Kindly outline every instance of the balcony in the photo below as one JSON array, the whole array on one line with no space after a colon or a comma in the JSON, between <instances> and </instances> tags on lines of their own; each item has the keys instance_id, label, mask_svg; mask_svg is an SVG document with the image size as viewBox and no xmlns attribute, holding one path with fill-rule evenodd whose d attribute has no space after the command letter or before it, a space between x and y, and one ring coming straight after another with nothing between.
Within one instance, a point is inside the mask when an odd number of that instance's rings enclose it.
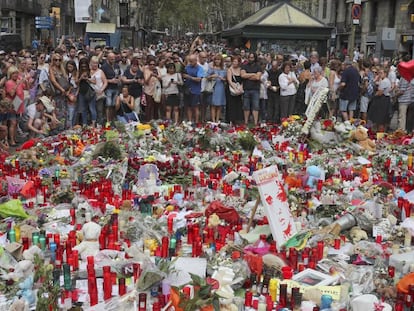
<instances>
[{"instance_id":1,"label":"balcony","mask_svg":"<svg viewBox=\"0 0 414 311\"><path fill-rule=\"evenodd\" d=\"M0 8L3 10L7 10L39 16L41 13L41 4L39 0L0 0Z\"/></svg>"}]
</instances>

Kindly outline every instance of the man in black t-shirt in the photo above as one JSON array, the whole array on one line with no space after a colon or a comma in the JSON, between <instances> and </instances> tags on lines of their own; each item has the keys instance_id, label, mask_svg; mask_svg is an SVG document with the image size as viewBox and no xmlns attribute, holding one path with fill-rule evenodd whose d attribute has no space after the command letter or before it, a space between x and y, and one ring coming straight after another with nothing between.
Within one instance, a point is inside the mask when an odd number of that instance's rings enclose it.
<instances>
[{"instance_id":1,"label":"man in black t-shirt","mask_svg":"<svg viewBox=\"0 0 414 311\"><path fill-rule=\"evenodd\" d=\"M280 68L279 61L274 59L271 63L271 67L268 71L268 81L270 82L268 88L268 103L267 110L268 122L275 123L280 123L280 106L279 99L280 101L280 96L279 75L283 72Z\"/></svg>"},{"instance_id":2,"label":"man in black t-shirt","mask_svg":"<svg viewBox=\"0 0 414 311\"><path fill-rule=\"evenodd\" d=\"M243 98L243 102L244 120L247 126L249 118L250 114L250 110L252 112L254 121L254 125L258 125L259 110L260 92L260 80L262 72L260 65L257 62L257 55L254 53L249 53L248 58L248 63L241 66L241 76L243 80L243 87L244 91Z\"/></svg>"},{"instance_id":3,"label":"man in black t-shirt","mask_svg":"<svg viewBox=\"0 0 414 311\"><path fill-rule=\"evenodd\" d=\"M142 93L142 86L144 82L144 78L143 73L139 68L139 59L135 58L131 60L131 64L125 71L121 78L122 84L128 86L129 95L133 96L135 101L135 111L138 115L140 112L140 101Z\"/></svg>"},{"instance_id":4,"label":"man in black t-shirt","mask_svg":"<svg viewBox=\"0 0 414 311\"><path fill-rule=\"evenodd\" d=\"M114 119L115 115L115 109L116 99L119 93L120 81L121 83L120 76L120 70L119 66L116 62L115 54L111 52L107 56L107 61L103 64L101 68L105 74L108 82L108 85L105 91L106 99L106 109L107 121L110 122Z\"/></svg>"}]
</instances>

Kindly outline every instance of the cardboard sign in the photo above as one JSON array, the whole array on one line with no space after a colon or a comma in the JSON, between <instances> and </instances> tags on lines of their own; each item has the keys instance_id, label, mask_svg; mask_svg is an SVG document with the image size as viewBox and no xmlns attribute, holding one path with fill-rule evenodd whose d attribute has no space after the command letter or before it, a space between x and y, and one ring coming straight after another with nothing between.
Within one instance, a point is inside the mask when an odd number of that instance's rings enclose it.
<instances>
[{"instance_id":1,"label":"cardboard sign","mask_svg":"<svg viewBox=\"0 0 414 311\"><path fill-rule=\"evenodd\" d=\"M288 205L287 196L282 183L280 181L278 170L276 166L271 166L254 172L253 177L258 187L261 200L261 204L264 208L265 214L268 219L270 228L274 239L279 249L290 238L297 233L295 223Z\"/></svg>"}]
</instances>

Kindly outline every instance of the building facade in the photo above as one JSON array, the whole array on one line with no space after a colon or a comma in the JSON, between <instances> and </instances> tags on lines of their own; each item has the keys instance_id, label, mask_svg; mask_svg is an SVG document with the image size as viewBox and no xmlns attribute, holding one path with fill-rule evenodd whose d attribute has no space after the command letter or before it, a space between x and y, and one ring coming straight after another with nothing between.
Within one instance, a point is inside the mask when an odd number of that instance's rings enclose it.
<instances>
[{"instance_id":1,"label":"building facade","mask_svg":"<svg viewBox=\"0 0 414 311\"><path fill-rule=\"evenodd\" d=\"M331 44L332 49L349 52L357 48L366 55L372 54L378 57L385 57L392 58L402 54L408 54L413 55L414 33L414 0L308 0L291 0L294 4L326 24L335 28L332 33ZM359 18L354 18L356 14L360 16ZM360 6L355 8L355 4Z\"/></svg>"}]
</instances>

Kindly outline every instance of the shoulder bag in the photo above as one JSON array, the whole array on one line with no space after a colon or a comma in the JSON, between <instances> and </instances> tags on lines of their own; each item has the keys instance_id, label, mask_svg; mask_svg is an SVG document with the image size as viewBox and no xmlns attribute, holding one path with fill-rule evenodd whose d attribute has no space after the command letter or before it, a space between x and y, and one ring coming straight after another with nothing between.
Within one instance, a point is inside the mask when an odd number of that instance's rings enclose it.
<instances>
[{"instance_id":1,"label":"shoulder bag","mask_svg":"<svg viewBox=\"0 0 414 311\"><path fill-rule=\"evenodd\" d=\"M235 76L232 69L230 69L232 73L232 79L236 86L237 87L233 87L231 83L229 83L229 88L231 96L239 96L243 94L244 92L242 84L239 83L235 78Z\"/></svg>"}]
</instances>

